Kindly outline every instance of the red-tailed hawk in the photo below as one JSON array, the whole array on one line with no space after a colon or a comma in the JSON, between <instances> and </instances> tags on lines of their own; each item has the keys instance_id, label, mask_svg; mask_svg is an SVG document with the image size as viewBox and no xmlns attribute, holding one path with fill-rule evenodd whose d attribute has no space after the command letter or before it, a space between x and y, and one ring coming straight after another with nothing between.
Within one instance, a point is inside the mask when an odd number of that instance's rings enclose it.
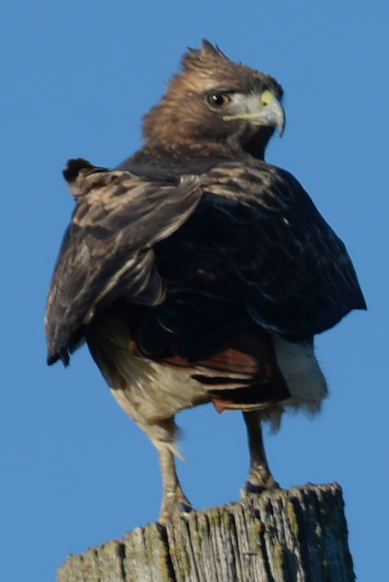
<instances>
[{"instance_id":1,"label":"red-tailed hawk","mask_svg":"<svg viewBox=\"0 0 389 582\"><path fill-rule=\"evenodd\" d=\"M166 520L178 509L186 511L191 507L178 482L174 461L176 428L175 415L179 410L210 402L219 410L242 410L248 431L251 465L244 493L277 487L268 466L262 441L261 422L269 419L276 426L287 406L317 412L327 393L326 381L314 355L313 336L337 324L351 309L365 309L365 303L345 246L323 219L306 192L292 174L264 162L265 148L276 127L282 132L285 124L281 87L272 77L230 60L218 49L205 40L199 50L190 50L184 55L182 71L172 79L163 98L146 116L143 129L145 145L115 170L93 166L83 159L71 160L64 174L77 203L57 261L48 301L46 323L50 365L60 359L67 365L70 355L84 340L119 404L145 431L159 451L164 490L160 520Z\"/></svg>"}]
</instances>

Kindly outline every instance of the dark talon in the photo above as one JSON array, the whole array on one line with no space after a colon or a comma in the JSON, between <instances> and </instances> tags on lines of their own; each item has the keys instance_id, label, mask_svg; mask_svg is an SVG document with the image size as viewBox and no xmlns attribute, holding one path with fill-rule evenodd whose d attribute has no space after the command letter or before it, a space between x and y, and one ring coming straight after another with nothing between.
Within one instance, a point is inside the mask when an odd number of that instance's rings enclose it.
<instances>
[{"instance_id":1,"label":"dark talon","mask_svg":"<svg viewBox=\"0 0 389 582\"><path fill-rule=\"evenodd\" d=\"M280 489L279 484L273 480L274 481L266 486L265 484L257 485L254 484L249 481L247 481L242 489L241 494L241 498L245 498L249 495L259 495L264 492L273 490Z\"/></svg>"},{"instance_id":2,"label":"dark talon","mask_svg":"<svg viewBox=\"0 0 389 582\"><path fill-rule=\"evenodd\" d=\"M192 510L193 512L193 507L187 503L181 502L179 504L178 502L177 508L180 513L190 513Z\"/></svg>"}]
</instances>

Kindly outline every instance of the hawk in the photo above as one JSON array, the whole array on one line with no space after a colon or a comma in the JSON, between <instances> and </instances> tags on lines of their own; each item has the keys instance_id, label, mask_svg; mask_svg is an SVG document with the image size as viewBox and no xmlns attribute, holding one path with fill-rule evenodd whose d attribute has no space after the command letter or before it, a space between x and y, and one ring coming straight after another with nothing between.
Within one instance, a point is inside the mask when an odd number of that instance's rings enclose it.
<instances>
[{"instance_id":1,"label":"hawk","mask_svg":"<svg viewBox=\"0 0 389 582\"><path fill-rule=\"evenodd\" d=\"M162 100L146 115L143 126L144 146L114 170L95 166L83 159L70 160L64 174L75 200L75 208L57 260L48 299L46 318L49 365L60 359L67 366L71 353L85 342L118 403L146 433L158 450L164 490L160 520L167 521L177 511L189 511L191 506L180 485L175 469L176 412L210 402L218 411L241 410L247 427L251 467L243 495L278 487L268 466L260 427L267 419L277 428L284 411L291 407L318 413L327 392L326 382L315 356L313 336L333 327L351 310L367 308L345 246L321 216L305 190L291 174L264 161L265 148L276 128L282 133L285 122L281 85L272 77L232 61L206 40L199 49L186 51L180 72L173 77Z\"/></svg>"}]
</instances>

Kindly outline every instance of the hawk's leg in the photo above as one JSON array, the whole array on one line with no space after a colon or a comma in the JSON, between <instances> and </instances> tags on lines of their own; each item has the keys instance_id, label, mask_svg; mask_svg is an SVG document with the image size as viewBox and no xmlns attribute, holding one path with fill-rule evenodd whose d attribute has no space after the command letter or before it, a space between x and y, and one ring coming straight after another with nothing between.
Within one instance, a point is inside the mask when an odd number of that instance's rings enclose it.
<instances>
[{"instance_id":1,"label":"hawk's leg","mask_svg":"<svg viewBox=\"0 0 389 582\"><path fill-rule=\"evenodd\" d=\"M176 470L174 454L174 437L176 430L176 426L173 417L163 422L160 426L167 431L171 439L165 440L153 438L152 440L158 451L162 477L163 487L163 497L159 520L162 524L172 518L175 513L191 511L192 507L189 501L185 495L180 484Z\"/></svg>"},{"instance_id":2,"label":"hawk's leg","mask_svg":"<svg viewBox=\"0 0 389 582\"><path fill-rule=\"evenodd\" d=\"M250 470L247 482L242 491L242 497L246 496L251 493L259 493L265 490L274 489L280 487L274 479L270 471L267 460L264 446L260 416L258 412L253 412L244 412L243 415L247 428L249 449L250 453Z\"/></svg>"}]
</instances>

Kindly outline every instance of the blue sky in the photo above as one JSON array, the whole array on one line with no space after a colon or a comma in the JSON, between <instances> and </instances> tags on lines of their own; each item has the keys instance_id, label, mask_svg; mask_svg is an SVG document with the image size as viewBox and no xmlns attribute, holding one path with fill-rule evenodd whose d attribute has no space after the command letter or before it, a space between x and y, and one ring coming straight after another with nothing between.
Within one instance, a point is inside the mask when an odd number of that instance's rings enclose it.
<instances>
[{"instance_id":1,"label":"blue sky","mask_svg":"<svg viewBox=\"0 0 389 582\"><path fill-rule=\"evenodd\" d=\"M320 418L288 417L279 435L266 437L272 471L283 486L337 481L343 486L356 574L361 582L381 579L386 567L387 540L386 487L388 472L387 287L387 214L388 121L387 26L389 11L385 2L329 0L323 4L305 0L220 2L150 2L70 0L61 2L15 0L2 8L0 38L3 67L1 151L2 167L2 404L0 412L1 479L0 578L9 582L22 580L51 581L68 553L77 553L157 519L161 494L157 455L148 440L116 404L85 349L74 357L69 369L45 367L46 353L42 321L48 285L62 234L73 207L60 173L67 158L82 156L99 165L116 165L140 146L140 117L159 99L167 79L177 68L179 58L188 46L198 46L203 36L218 44L228 56L274 75L284 87L288 125L283 139L274 138L266 159L289 170L302 182L328 221L349 246L369 307L368 313L356 312L318 339L318 354L332 391ZM178 422L184 429L182 448L188 462L179 462L179 473L188 496L198 509L237 499L248 465L244 426L239 413L216 414L210 406L179 414Z\"/></svg>"}]
</instances>

